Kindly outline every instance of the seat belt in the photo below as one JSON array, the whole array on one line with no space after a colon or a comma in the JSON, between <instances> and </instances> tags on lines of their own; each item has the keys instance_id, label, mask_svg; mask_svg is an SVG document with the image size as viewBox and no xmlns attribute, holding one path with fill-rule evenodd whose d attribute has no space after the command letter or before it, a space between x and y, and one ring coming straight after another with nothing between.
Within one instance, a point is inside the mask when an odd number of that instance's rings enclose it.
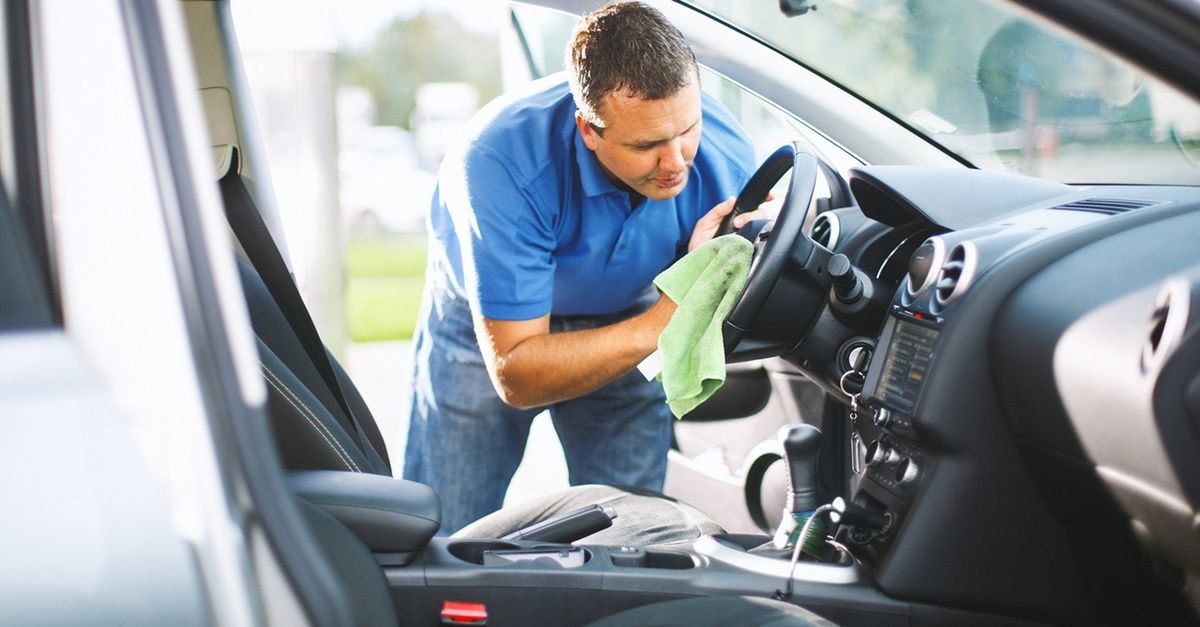
<instances>
[{"instance_id":1,"label":"seat belt","mask_svg":"<svg viewBox=\"0 0 1200 627\"><path fill-rule=\"evenodd\" d=\"M305 304L276 244L239 175L236 156L219 183L228 222L251 264L256 270L349 422L349 431L365 457L374 462L380 462L385 469L391 465L374 447L348 402L331 360Z\"/></svg>"}]
</instances>

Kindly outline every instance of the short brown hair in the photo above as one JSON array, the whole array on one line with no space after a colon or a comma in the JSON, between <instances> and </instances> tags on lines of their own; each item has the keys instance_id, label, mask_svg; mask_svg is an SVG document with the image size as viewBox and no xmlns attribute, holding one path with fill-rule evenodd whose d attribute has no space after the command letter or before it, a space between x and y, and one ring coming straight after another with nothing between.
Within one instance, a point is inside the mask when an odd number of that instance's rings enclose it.
<instances>
[{"instance_id":1,"label":"short brown hair","mask_svg":"<svg viewBox=\"0 0 1200 627\"><path fill-rule=\"evenodd\" d=\"M697 79L695 55L681 33L657 10L641 2L622 2L610 3L580 18L572 31L566 56L569 85L576 105L586 121L598 130L605 128L599 114L600 105L607 94L618 91L646 100L657 100L674 95Z\"/></svg>"}]
</instances>

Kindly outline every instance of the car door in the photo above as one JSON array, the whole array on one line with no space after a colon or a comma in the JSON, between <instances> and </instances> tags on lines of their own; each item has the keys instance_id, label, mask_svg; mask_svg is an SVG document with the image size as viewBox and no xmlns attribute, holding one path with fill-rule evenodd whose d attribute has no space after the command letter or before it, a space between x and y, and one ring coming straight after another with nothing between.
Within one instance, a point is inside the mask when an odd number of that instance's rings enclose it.
<instances>
[{"instance_id":1,"label":"car door","mask_svg":"<svg viewBox=\"0 0 1200 627\"><path fill-rule=\"evenodd\" d=\"M178 335L147 345L149 334L178 320L163 307L163 294L178 300L173 283L135 280L170 267L170 257L150 254L159 242L139 235L160 204L144 158L146 131L134 98L129 50L118 2L96 2L77 7L64 2L31 3L5 2L0 27L4 87L0 92L0 420L0 502L5 503L0 538L0 623L15 625L204 624L213 617L198 559L212 555L209 549L190 543L182 526L195 516L181 516L180 481L173 481L164 455L176 454L191 408L174 395L186 391L186 379L168 375L180 365ZM129 156L143 148L143 161ZM189 464L196 453L175 461Z\"/></svg>"},{"instance_id":2,"label":"car door","mask_svg":"<svg viewBox=\"0 0 1200 627\"><path fill-rule=\"evenodd\" d=\"M0 471L0 554L0 625L140 625L351 624L343 590L330 591L329 567L291 505L264 422L265 391L257 370L249 325L221 218L180 5L172 0L8 1L0 16L0 250Z\"/></svg>"}]
</instances>

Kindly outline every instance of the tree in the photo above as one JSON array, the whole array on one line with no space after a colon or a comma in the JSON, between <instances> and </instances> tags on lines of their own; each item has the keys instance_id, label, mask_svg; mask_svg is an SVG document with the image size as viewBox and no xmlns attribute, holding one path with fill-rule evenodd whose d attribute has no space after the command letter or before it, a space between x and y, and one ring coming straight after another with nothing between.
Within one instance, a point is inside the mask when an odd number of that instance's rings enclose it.
<instances>
[{"instance_id":1,"label":"tree","mask_svg":"<svg viewBox=\"0 0 1200 627\"><path fill-rule=\"evenodd\" d=\"M423 11L414 17L395 20L377 35L369 46L361 51L344 51L339 55L338 82L342 85L357 85L366 88L374 98L378 124L409 128L411 114L415 104L414 94L418 86L427 82L462 81L473 83L478 89L482 103L501 93L500 49L497 35L467 31L450 14Z\"/></svg>"}]
</instances>

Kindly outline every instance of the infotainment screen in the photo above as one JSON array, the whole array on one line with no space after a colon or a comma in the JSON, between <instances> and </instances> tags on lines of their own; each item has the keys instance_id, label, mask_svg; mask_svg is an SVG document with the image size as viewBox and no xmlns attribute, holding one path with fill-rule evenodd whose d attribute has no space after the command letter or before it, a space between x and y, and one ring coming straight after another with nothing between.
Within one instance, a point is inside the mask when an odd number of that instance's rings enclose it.
<instances>
[{"instance_id":1,"label":"infotainment screen","mask_svg":"<svg viewBox=\"0 0 1200 627\"><path fill-rule=\"evenodd\" d=\"M911 415L928 371L932 356L933 347L938 334L938 330L895 318L894 327L873 396L887 406L906 415Z\"/></svg>"}]
</instances>

